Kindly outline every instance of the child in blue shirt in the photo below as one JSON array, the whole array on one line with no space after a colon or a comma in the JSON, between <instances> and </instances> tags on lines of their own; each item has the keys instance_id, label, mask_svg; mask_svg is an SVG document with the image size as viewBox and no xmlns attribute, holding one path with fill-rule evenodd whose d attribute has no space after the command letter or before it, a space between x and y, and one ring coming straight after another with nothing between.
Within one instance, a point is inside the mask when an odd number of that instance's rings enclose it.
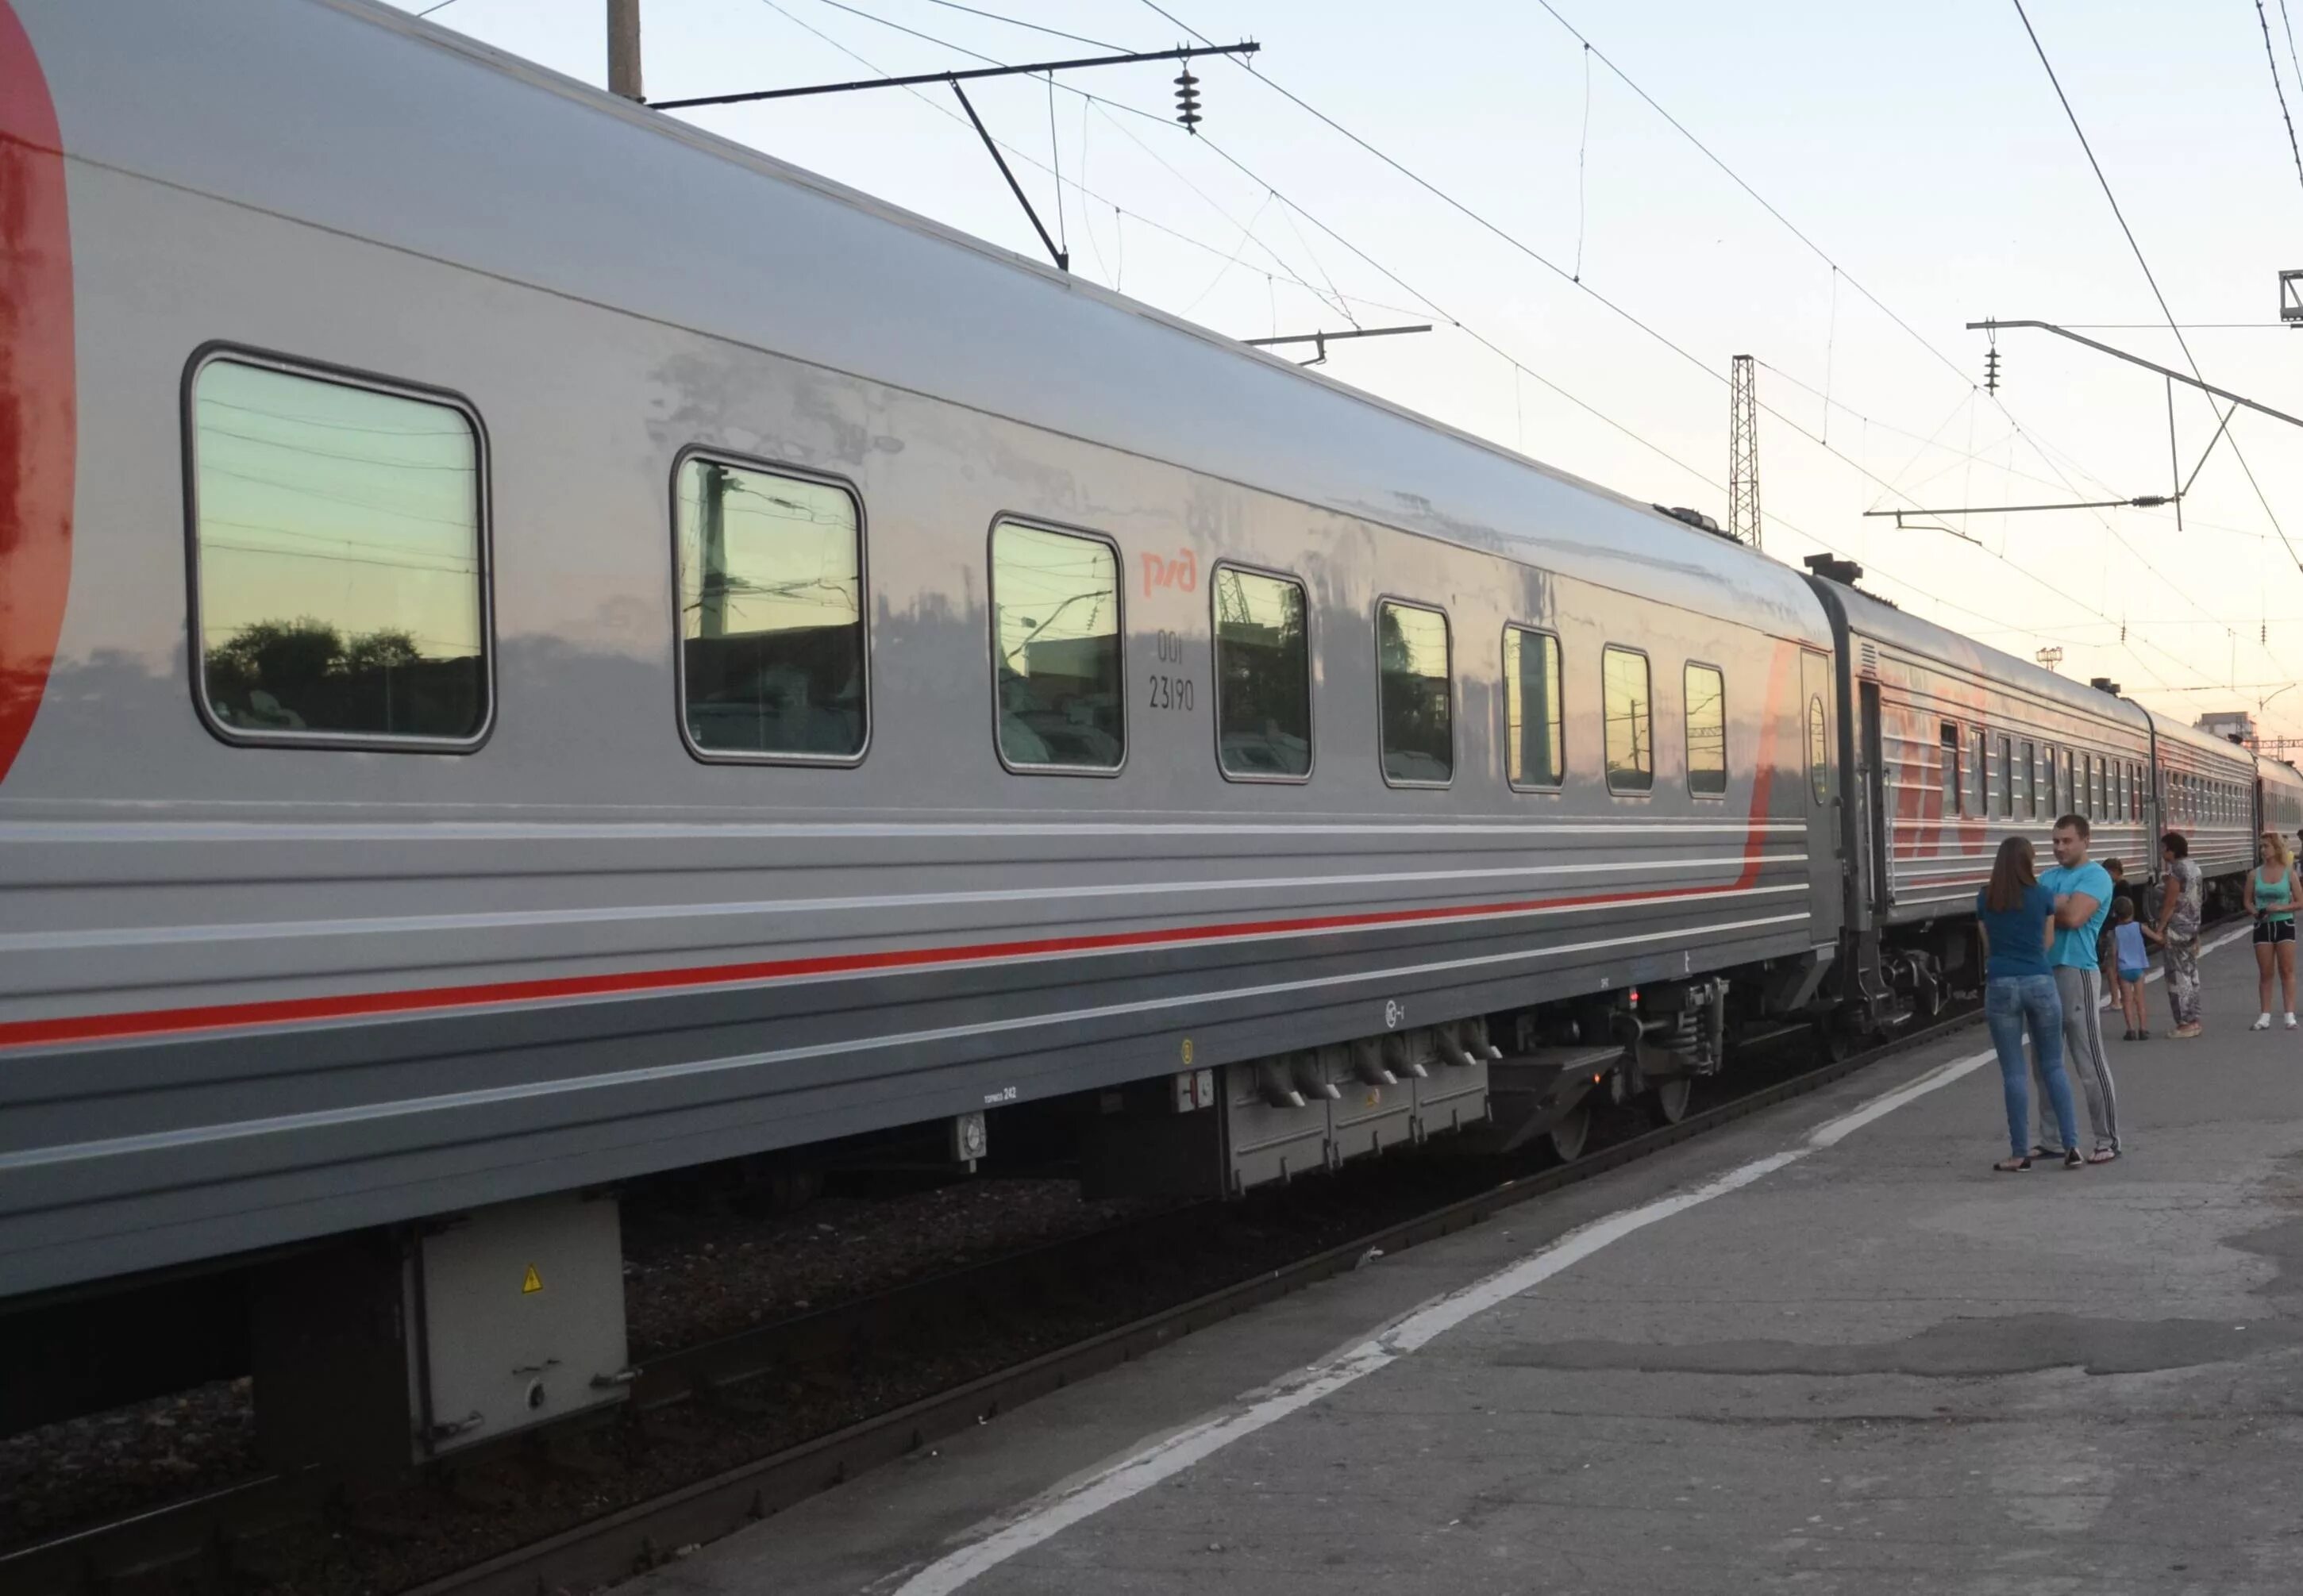
<instances>
[{"instance_id":1,"label":"child in blue shirt","mask_svg":"<svg viewBox=\"0 0 2303 1596\"><path fill-rule=\"evenodd\" d=\"M2123 896L2113 899L2113 935L2117 966L2122 986L2122 1007L2127 1029L2123 1039L2133 1041L2149 1038L2143 999L2143 982L2149 963L2141 926L2136 922L2132 899Z\"/></svg>"}]
</instances>

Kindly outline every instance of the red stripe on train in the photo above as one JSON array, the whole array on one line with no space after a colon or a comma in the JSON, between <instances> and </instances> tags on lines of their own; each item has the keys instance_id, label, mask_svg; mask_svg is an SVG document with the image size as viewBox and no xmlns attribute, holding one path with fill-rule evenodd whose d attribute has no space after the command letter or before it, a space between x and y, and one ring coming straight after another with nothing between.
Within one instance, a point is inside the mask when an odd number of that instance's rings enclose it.
<instances>
[{"instance_id":1,"label":"red stripe on train","mask_svg":"<svg viewBox=\"0 0 2303 1596\"><path fill-rule=\"evenodd\" d=\"M106 1040L180 1032L406 1014L428 1011L599 996L630 995L812 977L855 975L1062 954L1164 947L1250 937L1443 922L1472 918L1717 895L1742 891L1757 877L1761 861L1751 856L1734 884L1323 916L902 950L364 994L348 994L125 1013L70 1016L0 1024L0 1048Z\"/></svg>"},{"instance_id":2,"label":"red stripe on train","mask_svg":"<svg viewBox=\"0 0 2303 1596\"><path fill-rule=\"evenodd\" d=\"M57 122L38 62L8 0L0 0L0 782L4 780L38 714L59 635L70 575L75 440L72 290L64 171Z\"/></svg>"}]
</instances>

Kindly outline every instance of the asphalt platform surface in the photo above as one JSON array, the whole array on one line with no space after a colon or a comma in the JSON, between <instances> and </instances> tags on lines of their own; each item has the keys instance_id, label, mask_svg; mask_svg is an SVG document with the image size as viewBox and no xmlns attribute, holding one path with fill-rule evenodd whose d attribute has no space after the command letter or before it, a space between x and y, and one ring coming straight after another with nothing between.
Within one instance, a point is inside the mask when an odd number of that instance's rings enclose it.
<instances>
[{"instance_id":1,"label":"asphalt platform surface","mask_svg":"<svg viewBox=\"0 0 2303 1596\"><path fill-rule=\"evenodd\" d=\"M2107 1166L1994 1173L2005 1145L1998 1074L1980 1026L1653 1158L1548 1197L1458 1236L1403 1253L1008 1415L901 1466L873 1473L624 1588L641 1596L1067 1596L1074 1592L1290 1596L1295 1592L2295 1592L2303 1590L2303 1033L2256 1033L2253 953L2242 930L2205 955L2207 1036L2170 1040L2164 987L2150 987L2154 1039L2111 1045L2127 1153Z\"/></svg>"}]
</instances>

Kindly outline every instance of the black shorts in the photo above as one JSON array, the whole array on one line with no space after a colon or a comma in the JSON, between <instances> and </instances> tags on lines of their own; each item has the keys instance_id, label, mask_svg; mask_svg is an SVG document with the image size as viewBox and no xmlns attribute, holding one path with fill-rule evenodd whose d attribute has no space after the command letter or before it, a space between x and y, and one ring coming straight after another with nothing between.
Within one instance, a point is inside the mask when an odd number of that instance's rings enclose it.
<instances>
[{"instance_id":1,"label":"black shorts","mask_svg":"<svg viewBox=\"0 0 2303 1596\"><path fill-rule=\"evenodd\" d=\"M2291 919L2278 921L2258 919L2254 926L2253 939L2257 945L2273 945L2296 942L2296 924Z\"/></svg>"}]
</instances>

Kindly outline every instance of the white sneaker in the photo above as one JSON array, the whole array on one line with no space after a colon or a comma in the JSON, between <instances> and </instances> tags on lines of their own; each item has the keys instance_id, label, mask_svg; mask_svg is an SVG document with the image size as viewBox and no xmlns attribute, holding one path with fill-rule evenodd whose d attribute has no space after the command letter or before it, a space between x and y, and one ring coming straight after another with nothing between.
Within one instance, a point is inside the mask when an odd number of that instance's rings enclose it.
<instances>
[{"instance_id":1,"label":"white sneaker","mask_svg":"<svg viewBox=\"0 0 2303 1596\"><path fill-rule=\"evenodd\" d=\"M2249 1029L2257 1031L2267 1030L2271 1025L2271 1018L2269 1012L2264 1012L2259 1014L2257 1019Z\"/></svg>"},{"instance_id":2,"label":"white sneaker","mask_svg":"<svg viewBox=\"0 0 2303 1596\"><path fill-rule=\"evenodd\" d=\"M2292 1031L2298 1029L2297 1018L2294 1012L2289 1012L2283 1015L2283 1029Z\"/></svg>"}]
</instances>

